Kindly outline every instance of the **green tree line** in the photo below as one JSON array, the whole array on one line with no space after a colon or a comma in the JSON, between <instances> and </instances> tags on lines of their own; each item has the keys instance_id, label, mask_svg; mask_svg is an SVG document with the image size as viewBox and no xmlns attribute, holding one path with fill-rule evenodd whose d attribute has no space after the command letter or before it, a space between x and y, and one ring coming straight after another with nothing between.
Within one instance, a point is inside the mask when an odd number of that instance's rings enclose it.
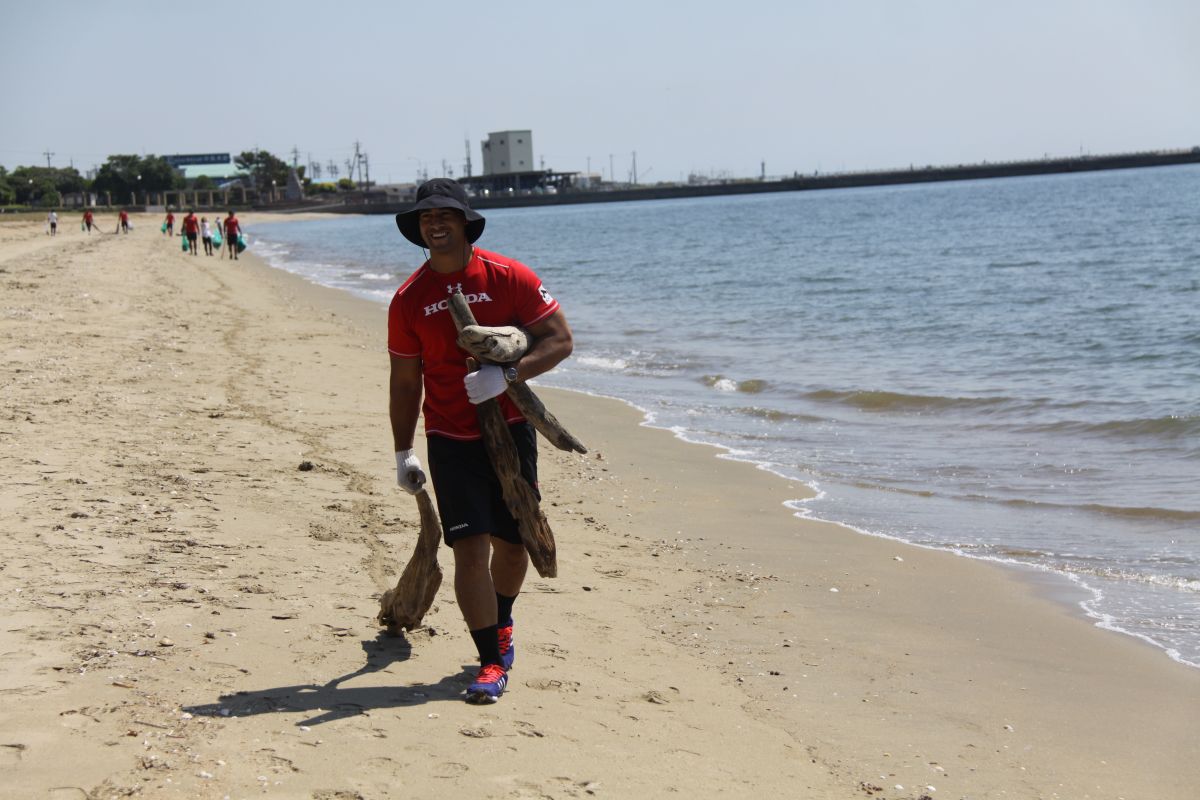
<instances>
[{"instance_id":1,"label":"green tree line","mask_svg":"<svg viewBox=\"0 0 1200 800\"><path fill-rule=\"evenodd\" d=\"M189 188L199 190L216 189L216 182L208 176L200 176L190 181L184 179L182 171L174 168L162 156L110 155L98 170L94 179L89 181L74 168L23 166L14 168L11 172L0 166L0 205L22 205L48 208L61 205L64 195L81 192L110 193L115 202L121 203L136 193L140 198L148 192L160 192ZM270 152L261 149L242 152L233 159L240 177L262 190L286 186L290 169L287 163ZM305 177L305 168L301 165L296 171L306 187L319 193L355 189L353 182L344 179L335 184L319 184L314 186Z\"/></svg>"}]
</instances>

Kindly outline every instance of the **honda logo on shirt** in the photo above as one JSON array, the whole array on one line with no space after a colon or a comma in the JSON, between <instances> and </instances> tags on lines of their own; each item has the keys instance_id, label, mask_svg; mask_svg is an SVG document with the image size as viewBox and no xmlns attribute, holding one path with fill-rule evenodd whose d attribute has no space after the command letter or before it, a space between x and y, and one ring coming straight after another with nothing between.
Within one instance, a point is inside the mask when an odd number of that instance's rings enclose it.
<instances>
[{"instance_id":1,"label":"honda logo on shirt","mask_svg":"<svg viewBox=\"0 0 1200 800\"><path fill-rule=\"evenodd\" d=\"M492 298L485 292L464 294L464 297L469 305L479 303L492 302ZM447 310L449 307L449 300L442 300L436 303L428 305L424 307L424 315L429 316L438 312ZM448 286L451 295L456 287L461 292L461 283L458 287Z\"/></svg>"}]
</instances>

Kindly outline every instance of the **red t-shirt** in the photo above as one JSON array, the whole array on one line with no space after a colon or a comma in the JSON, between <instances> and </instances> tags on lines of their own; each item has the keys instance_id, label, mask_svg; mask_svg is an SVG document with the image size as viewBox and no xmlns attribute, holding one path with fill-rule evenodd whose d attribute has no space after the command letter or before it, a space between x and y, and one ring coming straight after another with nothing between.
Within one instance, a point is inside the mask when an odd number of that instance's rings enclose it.
<instances>
[{"instance_id":1,"label":"red t-shirt","mask_svg":"<svg viewBox=\"0 0 1200 800\"><path fill-rule=\"evenodd\" d=\"M119 220L124 221L128 220L128 215L126 211L123 210L119 212Z\"/></svg>"},{"instance_id":2,"label":"red t-shirt","mask_svg":"<svg viewBox=\"0 0 1200 800\"><path fill-rule=\"evenodd\" d=\"M227 238L232 238L236 236L239 231L240 227L239 221L234 217L227 217L224 222L224 230Z\"/></svg>"},{"instance_id":3,"label":"red t-shirt","mask_svg":"<svg viewBox=\"0 0 1200 800\"><path fill-rule=\"evenodd\" d=\"M198 233L199 227L199 222L192 214L184 218L183 223L184 233Z\"/></svg>"},{"instance_id":4,"label":"red t-shirt","mask_svg":"<svg viewBox=\"0 0 1200 800\"><path fill-rule=\"evenodd\" d=\"M166 217L166 221L168 225L173 225L174 220L174 216L172 213L168 213Z\"/></svg>"},{"instance_id":5,"label":"red t-shirt","mask_svg":"<svg viewBox=\"0 0 1200 800\"><path fill-rule=\"evenodd\" d=\"M465 440L481 438L476 410L467 397L464 382L468 352L456 345L457 332L448 304L448 297L457 287L461 289L478 324L488 326L514 325L527 328L551 316L560 308L530 268L504 256L476 248L467 266L461 271L449 274L436 273L426 262L398 289L389 307L388 348L392 356L421 359L425 395L422 408L426 434ZM498 398L505 418L510 424L525 418L504 394Z\"/></svg>"}]
</instances>

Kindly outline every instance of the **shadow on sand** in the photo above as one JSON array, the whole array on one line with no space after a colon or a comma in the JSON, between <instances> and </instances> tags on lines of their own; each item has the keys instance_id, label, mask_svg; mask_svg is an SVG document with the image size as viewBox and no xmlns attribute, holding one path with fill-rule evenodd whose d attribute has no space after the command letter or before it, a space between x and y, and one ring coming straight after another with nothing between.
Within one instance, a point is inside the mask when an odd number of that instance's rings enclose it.
<instances>
[{"instance_id":1,"label":"shadow on sand","mask_svg":"<svg viewBox=\"0 0 1200 800\"><path fill-rule=\"evenodd\" d=\"M461 701L463 692L473 676L478 665L467 665L458 673L444 678L434 684L417 684L405 686L381 686L341 688L340 684L360 676L380 671L394 663L406 661L411 655L411 643L404 637L392 637L382 633L375 639L360 641L367 662L355 671L336 677L323 685L309 684L275 687L252 691L242 691L220 696L217 702L183 707L185 711L197 716L231 718L270 713L302 713L322 712L294 724L311 726L357 715L369 710L417 706L434 701Z\"/></svg>"}]
</instances>

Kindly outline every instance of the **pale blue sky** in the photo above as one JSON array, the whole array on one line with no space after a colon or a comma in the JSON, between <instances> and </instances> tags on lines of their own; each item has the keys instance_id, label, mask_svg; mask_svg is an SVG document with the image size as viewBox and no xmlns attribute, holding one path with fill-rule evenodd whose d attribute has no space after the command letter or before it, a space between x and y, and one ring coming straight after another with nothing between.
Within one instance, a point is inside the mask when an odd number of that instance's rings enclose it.
<instances>
[{"instance_id":1,"label":"pale blue sky","mask_svg":"<svg viewBox=\"0 0 1200 800\"><path fill-rule=\"evenodd\" d=\"M1200 146L1200 3L1195 0L875 1L609 2L314 2L310 0L180 3L1 0L0 164L52 163L88 169L114 153L202 153L264 148L286 158L295 145L304 160L343 162L359 140L370 157L372 180L409 181L423 164L431 176L442 173L442 159L460 176L468 137L475 171L480 171L479 141L490 131L532 128L536 156L552 169L614 172L626 178L633 150L644 181L676 180L690 172L756 176L764 159L768 174L864 169Z\"/></svg>"}]
</instances>

